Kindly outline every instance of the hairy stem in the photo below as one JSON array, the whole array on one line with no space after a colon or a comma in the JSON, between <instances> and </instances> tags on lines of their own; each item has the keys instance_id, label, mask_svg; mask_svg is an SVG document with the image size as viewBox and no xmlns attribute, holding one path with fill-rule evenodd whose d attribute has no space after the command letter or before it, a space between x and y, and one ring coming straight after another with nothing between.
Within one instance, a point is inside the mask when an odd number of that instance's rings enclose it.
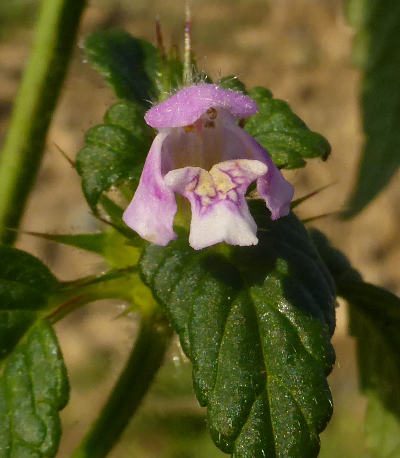
<instances>
[{"instance_id":1,"label":"hairy stem","mask_svg":"<svg viewBox=\"0 0 400 458\"><path fill-rule=\"evenodd\" d=\"M9 128L0 157L0 242L13 243L17 233L5 230L7 227L16 228L22 215L29 193L32 188L42 158L47 132L66 72L76 38L80 19L87 0L42 0L32 52L23 77L19 91L14 104L14 108Z\"/></svg>"},{"instance_id":2,"label":"hairy stem","mask_svg":"<svg viewBox=\"0 0 400 458\"><path fill-rule=\"evenodd\" d=\"M152 316L144 317L141 326L138 336L127 362L111 394L99 416L71 458L101 458L106 456L119 439L122 433L140 404L162 362L172 334L169 324L155 312Z\"/></svg>"}]
</instances>

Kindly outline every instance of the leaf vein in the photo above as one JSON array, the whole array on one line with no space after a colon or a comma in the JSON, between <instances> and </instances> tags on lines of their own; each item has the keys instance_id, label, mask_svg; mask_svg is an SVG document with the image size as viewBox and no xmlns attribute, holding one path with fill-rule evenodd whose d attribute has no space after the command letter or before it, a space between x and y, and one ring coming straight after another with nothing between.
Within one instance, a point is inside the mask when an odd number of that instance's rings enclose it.
<instances>
[{"instance_id":1,"label":"leaf vein","mask_svg":"<svg viewBox=\"0 0 400 458\"><path fill-rule=\"evenodd\" d=\"M239 293L236 294L231 296L229 311L226 315L223 332L218 346L218 350L217 367L215 373L215 377L213 387L210 391L213 395L215 393L216 385L217 382L220 369L222 363L221 360L220 350L227 331L227 322L232 311L232 307L235 299L239 296Z\"/></svg>"},{"instance_id":2,"label":"leaf vein","mask_svg":"<svg viewBox=\"0 0 400 458\"><path fill-rule=\"evenodd\" d=\"M266 393L268 397L268 413L270 418L270 422L272 431L273 444L276 456L278 456L277 451L277 444L275 438L276 437L271 412L271 406L268 385L268 379L270 376L268 372L267 363L266 364L267 358L265 354L264 346L262 344L262 336L260 324L260 318L256 308L253 300L251 287L249 288L250 294L248 294L250 300L255 314L257 326L258 334L260 340L260 344L263 357L263 363L265 371L265 387ZM256 396L253 402L253 406L256 399Z\"/></svg>"}]
</instances>

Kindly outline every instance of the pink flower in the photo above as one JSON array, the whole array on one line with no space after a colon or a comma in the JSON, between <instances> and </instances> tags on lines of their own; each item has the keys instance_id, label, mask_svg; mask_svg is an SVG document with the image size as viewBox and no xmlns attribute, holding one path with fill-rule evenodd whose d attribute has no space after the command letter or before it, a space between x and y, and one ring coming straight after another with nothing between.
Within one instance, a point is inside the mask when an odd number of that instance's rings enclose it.
<instances>
[{"instance_id":1,"label":"pink flower","mask_svg":"<svg viewBox=\"0 0 400 458\"><path fill-rule=\"evenodd\" d=\"M245 246L257 244L257 226L249 211L245 196L248 186L257 179L257 191L265 201L273 220L288 215L294 191L292 186L286 181L265 150L250 135L237 125L237 120L257 113L257 106L253 100L243 94L221 88L216 85L203 83L184 88L146 113L145 119L148 124L159 131L149 151L137 191L123 216L125 223L143 238L158 245L164 246L177 237L173 230L173 223L177 208L175 193L179 193L190 201L192 213L189 242L194 249L200 249L224 241L229 244Z\"/></svg>"}]
</instances>

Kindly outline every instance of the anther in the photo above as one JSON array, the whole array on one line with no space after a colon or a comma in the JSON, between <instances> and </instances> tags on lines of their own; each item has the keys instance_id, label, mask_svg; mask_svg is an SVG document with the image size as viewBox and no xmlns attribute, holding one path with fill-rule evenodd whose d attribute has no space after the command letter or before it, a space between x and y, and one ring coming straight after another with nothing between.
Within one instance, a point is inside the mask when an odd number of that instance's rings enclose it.
<instances>
[{"instance_id":1,"label":"anther","mask_svg":"<svg viewBox=\"0 0 400 458\"><path fill-rule=\"evenodd\" d=\"M209 119L213 120L216 119L217 115L217 111L216 109L211 107L211 108L208 109L207 112L206 112L209 118Z\"/></svg>"}]
</instances>

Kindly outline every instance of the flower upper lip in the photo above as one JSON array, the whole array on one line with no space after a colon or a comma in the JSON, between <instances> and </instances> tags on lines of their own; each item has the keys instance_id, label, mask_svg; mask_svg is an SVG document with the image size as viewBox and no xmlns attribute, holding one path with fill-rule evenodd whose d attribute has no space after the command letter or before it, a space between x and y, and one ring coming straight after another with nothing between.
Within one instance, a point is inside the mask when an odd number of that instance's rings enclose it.
<instances>
[{"instance_id":1,"label":"flower upper lip","mask_svg":"<svg viewBox=\"0 0 400 458\"><path fill-rule=\"evenodd\" d=\"M256 114L258 110L257 104L249 97L241 93L236 92L232 90L223 89L213 84L203 83L187 87L182 89L164 101L150 109L145 116L145 121L152 127L159 130L165 128L181 127L193 124L202 115L210 108L225 108L234 118L244 118Z\"/></svg>"}]
</instances>

